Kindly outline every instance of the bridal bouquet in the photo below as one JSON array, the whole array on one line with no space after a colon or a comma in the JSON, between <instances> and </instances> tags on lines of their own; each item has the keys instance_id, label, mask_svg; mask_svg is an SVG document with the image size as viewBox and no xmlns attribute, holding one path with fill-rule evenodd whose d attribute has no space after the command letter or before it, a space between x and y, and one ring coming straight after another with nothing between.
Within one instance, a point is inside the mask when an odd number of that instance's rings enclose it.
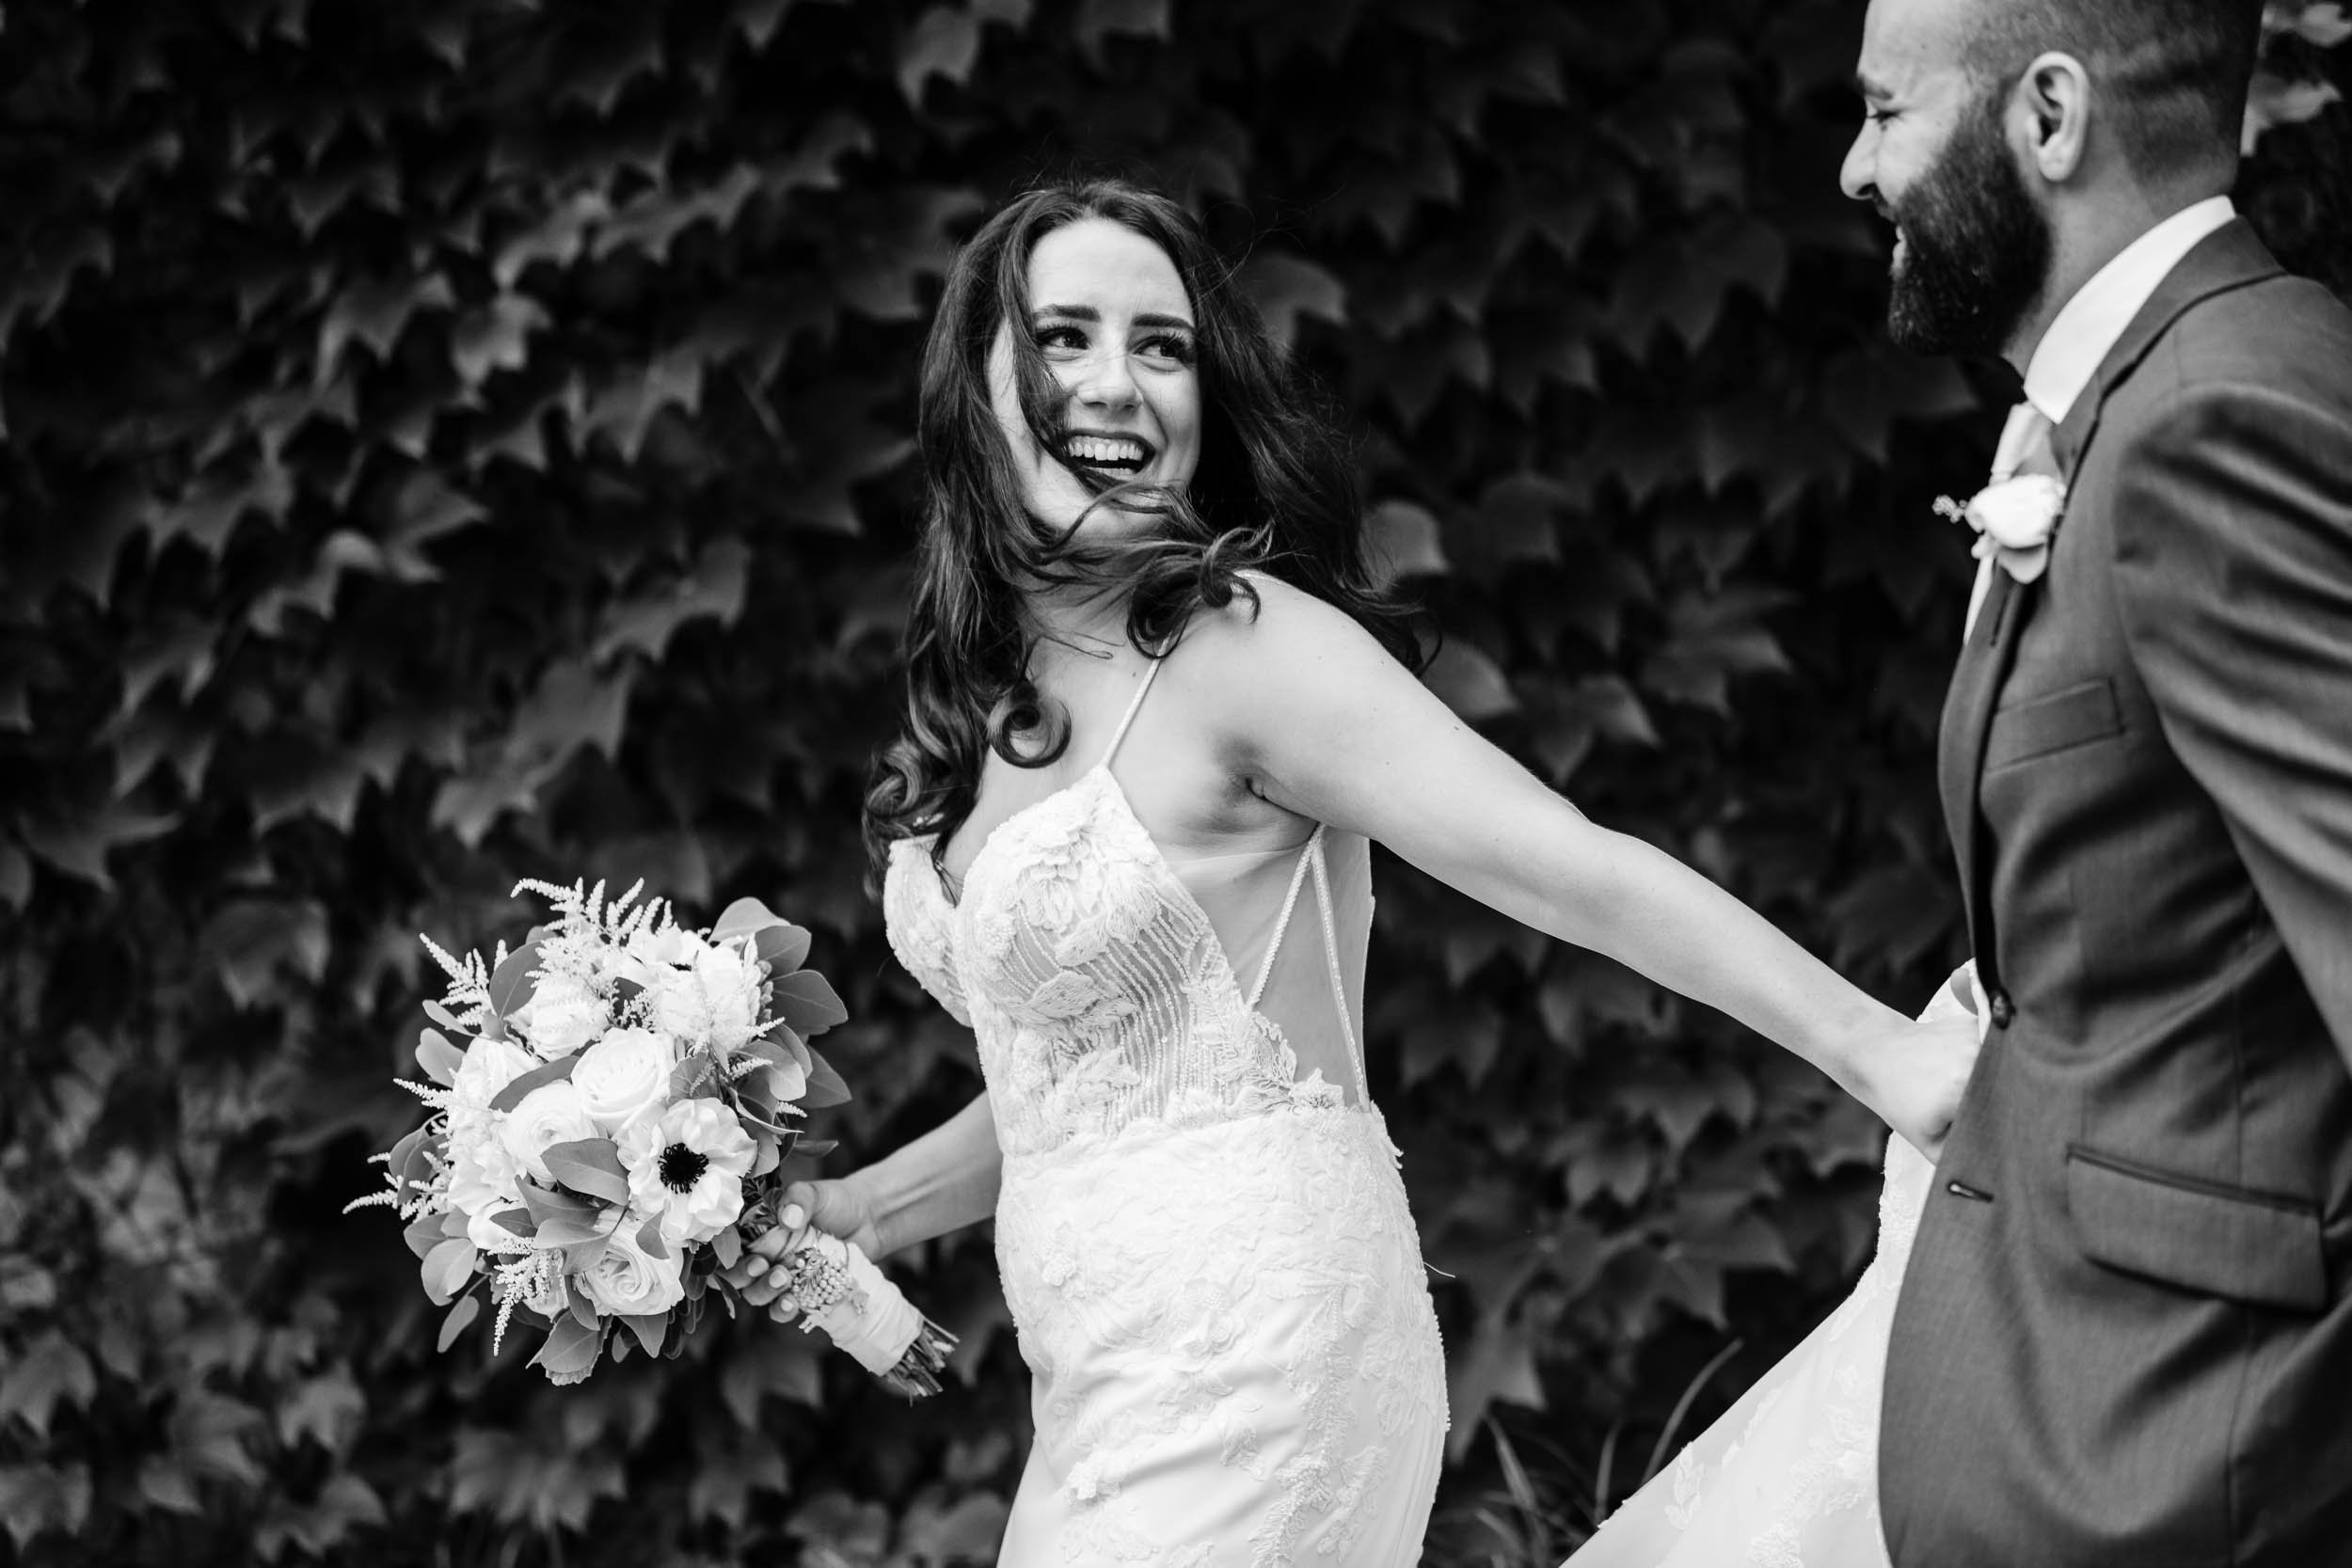
<instances>
[{"instance_id":1,"label":"bridal bouquet","mask_svg":"<svg viewBox=\"0 0 2352 1568\"><path fill-rule=\"evenodd\" d=\"M404 1218L429 1298L451 1308L438 1336L444 1351L490 1301L495 1304L494 1354L517 1312L548 1330L533 1360L558 1385L585 1379L608 1346L617 1361L631 1344L675 1356L714 1289L732 1314L733 1289L720 1273L777 1221L783 1157L834 1147L802 1140L798 1118L850 1098L846 1085L806 1039L848 1017L828 982L803 965L811 938L755 900L738 900L707 935L677 927L664 900L635 903L642 883L620 896L528 880L517 887L550 898L558 917L519 952L459 959L423 939L451 982L416 1050L429 1084L403 1082L431 1108L430 1117L384 1156L390 1188L350 1205L392 1207ZM855 1246L814 1232L780 1260L794 1281L788 1298L888 1386L911 1397L934 1392L953 1338L923 1317Z\"/></svg>"}]
</instances>

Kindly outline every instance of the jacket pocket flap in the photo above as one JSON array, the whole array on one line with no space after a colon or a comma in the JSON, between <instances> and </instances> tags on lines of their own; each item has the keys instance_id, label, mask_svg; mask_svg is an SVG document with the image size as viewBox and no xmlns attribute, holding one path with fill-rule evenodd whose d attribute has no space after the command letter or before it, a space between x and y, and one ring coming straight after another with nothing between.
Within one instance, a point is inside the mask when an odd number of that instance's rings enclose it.
<instances>
[{"instance_id":1,"label":"jacket pocket flap","mask_svg":"<svg viewBox=\"0 0 2352 1568\"><path fill-rule=\"evenodd\" d=\"M1989 770L2122 733L2122 723L2110 682L2101 678L2006 706L1994 713L1987 738L1984 766Z\"/></svg>"},{"instance_id":2,"label":"jacket pocket flap","mask_svg":"<svg viewBox=\"0 0 2352 1568\"><path fill-rule=\"evenodd\" d=\"M2128 1274L2251 1305L2317 1311L2328 1302L2321 1225L2315 1207L2295 1199L2228 1188L2132 1168L2086 1149L2069 1148L2067 1177L2069 1207L2083 1252L2095 1261Z\"/></svg>"}]
</instances>

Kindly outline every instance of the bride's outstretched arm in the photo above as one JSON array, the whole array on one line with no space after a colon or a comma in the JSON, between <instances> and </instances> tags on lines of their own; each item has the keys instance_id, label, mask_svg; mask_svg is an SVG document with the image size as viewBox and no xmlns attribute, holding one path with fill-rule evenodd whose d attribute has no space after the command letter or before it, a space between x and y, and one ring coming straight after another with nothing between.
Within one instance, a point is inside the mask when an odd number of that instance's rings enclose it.
<instances>
[{"instance_id":1,"label":"bride's outstretched arm","mask_svg":"<svg viewBox=\"0 0 2352 1568\"><path fill-rule=\"evenodd\" d=\"M1964 1024L1920 1025L1867 996L1721 888L1662 850L1593 822L1461 721L1340 610L1279 582L1254 578L1262 603L1254 619L1244 605L1197 622L1184 645L1201 689L1216 691L1217 739L1226 766L1276 805L1375 839L1423 872L1552 937L1608 955L1678 992L1716 1006L1821 1069L1925 1151L1939 1149L1975 1056L1974 1030Z\"/></svg>"}]
</instances>

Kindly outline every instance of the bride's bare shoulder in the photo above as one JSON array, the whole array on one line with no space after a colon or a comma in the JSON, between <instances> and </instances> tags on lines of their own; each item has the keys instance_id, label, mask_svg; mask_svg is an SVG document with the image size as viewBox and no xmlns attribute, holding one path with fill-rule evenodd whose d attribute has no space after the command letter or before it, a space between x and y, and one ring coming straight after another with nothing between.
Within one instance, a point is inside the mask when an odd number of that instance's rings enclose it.
<instances>
[{"instance_id":1,"label":"bride's bare shoulder","mask_svg":"<svg viewBox=\"0 0 2352 1568\"><path fill-rule=\"evenodd\" d=\"M1223 607L1200 611L1186 629L1185 642L1198 645L1200 662L1223 665L1231 661L1246 667L1273 661L1351 659L1366 656L1387 657L1372 635L1343 610L1308 591L1261 571L1241 573L1242 588Z\"/></svg>"}]
</instances>

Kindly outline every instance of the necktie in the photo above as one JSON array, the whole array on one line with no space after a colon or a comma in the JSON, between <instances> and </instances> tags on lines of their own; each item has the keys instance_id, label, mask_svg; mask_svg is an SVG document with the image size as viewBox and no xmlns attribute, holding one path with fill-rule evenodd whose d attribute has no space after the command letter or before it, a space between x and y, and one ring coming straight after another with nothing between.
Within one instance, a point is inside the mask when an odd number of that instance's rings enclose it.
<instances>
[{"instance_id":1,"label":"necktie","mask_svg":"<svg viewBox=\"0 0 2352 1568\"><path fill-rule=\"evenodd\" d=\"M1996 450L1988 483L1997 484L2024 473L2058 474L2058 470L2051 442L2055 423L2029 402L2022 401L2010 410ZM1990 592L1996 562L1989 551L1980 558L1964 621L1963 643L1972 633L1981 608Z\"/></svg>"}]
</instances>

